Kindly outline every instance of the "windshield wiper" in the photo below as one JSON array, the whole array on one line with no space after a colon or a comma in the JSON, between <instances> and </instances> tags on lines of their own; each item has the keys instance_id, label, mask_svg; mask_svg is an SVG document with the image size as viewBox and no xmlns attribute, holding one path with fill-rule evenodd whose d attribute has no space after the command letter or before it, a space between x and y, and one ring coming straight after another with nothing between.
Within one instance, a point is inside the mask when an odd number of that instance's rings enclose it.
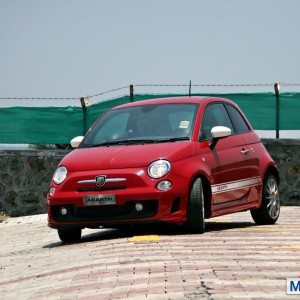
<instances>
[{"instance_id":1,"label":"windshield wiper","mask_svg":"<svg viewBox=\"0 0 300 300\"><path fill-rule=\"evenodd\" d=\"M89 147L99 147L103 146L120 145L142 144L151 143L155 143L172 142L179 141L190 140L190 138L188 137L172 137L174 138L160 139L131 139L117 140L106 142L101 143L92 145Z\"/></svg>"},{"instance_id":2,"label":"windshield wiper","mask_svg":"<svg viewBox=\"0 0 300 300\"><path fill-rule=\"evenodd\" d=\"M101 143L92 145L89 147L111 146L109 145L123 145L138 144L151 143L155 143L160 142L159 140L147 139L127 139L125 140L118 140Z\"/></svg>"},{"instance_id":3,"label":"windshield wiper","mask_svg":"<svg viewBox=\"0 0 300 300\"><path fill-rule=\"evenodd\" d=\"M168 142L172 142L181 141L190 140L190 138L188 137L173 137L171 138L163 139L156 141L159 143Z\"/></svg>"}]
</instances>

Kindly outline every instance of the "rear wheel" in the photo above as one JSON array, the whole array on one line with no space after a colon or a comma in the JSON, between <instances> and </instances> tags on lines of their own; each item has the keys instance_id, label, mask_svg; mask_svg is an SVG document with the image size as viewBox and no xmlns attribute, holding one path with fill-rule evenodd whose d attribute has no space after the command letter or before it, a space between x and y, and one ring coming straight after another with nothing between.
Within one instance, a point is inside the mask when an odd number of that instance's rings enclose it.
<instances>
[{"instance_id":1,"label":"rear wheel","mask_svg":"<svg viewBox=\"0 0 300 300\"><path fill-rule=\"evenodd\" d=\"M187 215L187 220L186 225L188 229L189 230L194 233L204 233L205 229L204 204L204 198L203 187L201 178L197 178L194 183L190 192L189 203L188 202Z\"/></svg>"},{"instance_id":2,"label":"rear wheel","mask_svg":"<svg viewBox=\"0 0 300 300\"><path fill-rule=\"evenodd\" d=\"M58 234L61 241L65 243L73 243L78 242L81 238L81 228L73 228L71 229L58 229Z\"/></svg>"},{"instance_id":3,"label":"rear wheel","mask_svg":"<svg viewBox=\"0 0 300 300\"><path fill-rule=\"evenodd\" d=\"M262 225L273 224L277 221L280 213L280 206L279 189L278 182L274 175L268 174L264 180L262 201L260 208L251 211L252 217L256 224Z\"/></svg>"}]
</instances>

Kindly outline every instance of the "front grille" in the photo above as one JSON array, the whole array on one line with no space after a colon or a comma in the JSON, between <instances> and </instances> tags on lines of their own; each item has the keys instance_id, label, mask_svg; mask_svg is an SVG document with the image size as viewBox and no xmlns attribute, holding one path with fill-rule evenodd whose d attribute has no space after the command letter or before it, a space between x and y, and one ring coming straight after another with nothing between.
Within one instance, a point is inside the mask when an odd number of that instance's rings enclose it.
<instances>
[{"instance_id":1,"label":"front grille","mask_svg":"<svg viewBox=\"0 0 300 300\"><path fill-rule=\"evenodd\" d=\"M97 186L93 187L79 188L77 190L78 192L91 191L102 191L117 190L126 189L126 187L124 186L108 187L95 187Z\"/></svg>"},{"instance_id":2,"label":"front grille","mask_svg":"<svg viewBox=\"0 0 300 300\"><path fill-rule=\"evenodd\" d=\"M77 190L78 192L87 191L104 191L115 190L126 189L127 185L127 183L126 185L127 179L125 178L106 178L104 184L99 186L97 184L96 179L83 179L78 181L77 184Z\"/></svg>"},{"instance_id":3,"label":"front grille","mask_svg":"<svg viewBox=\"0 0 300 300\"><path fill-rule=\"evenodd\" d=\"M147 200L145 201L128 201L123 205L100 206L96 206L76 207L72 205L64 205L63 207L67 208L68 213L65 216L60 213L61 206L51 206L52 215L56 221L61 222L84 221L110 221L125 220L147 218L153 217L157 213L158 207L158 200ZM135 206L136 203L143 203L143 211L136 211Z\"/></svg>"}]
</instances>

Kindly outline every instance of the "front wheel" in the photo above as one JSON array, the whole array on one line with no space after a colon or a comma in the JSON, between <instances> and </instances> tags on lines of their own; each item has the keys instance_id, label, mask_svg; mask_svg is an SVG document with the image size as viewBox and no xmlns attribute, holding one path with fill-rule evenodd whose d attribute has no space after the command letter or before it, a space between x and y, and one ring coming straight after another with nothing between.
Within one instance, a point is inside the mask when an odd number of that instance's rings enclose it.
<instances>
[{"instance_id":1,"label":"front wheel","mask_svg":"<svg viewBox=\"0 0 300 300\"><path fill-rule=\"evenodd\" d=\"M81 238L81 228L74 228L70 229L58 229L58 234L61 241L65 243L74 243L79 242L79 241Z\"/></svg>"},{"instance_id":2,"label":"front wheel","mask_svg":"<svg viewBox=\"0 0 300 300\"><path fill-rule=\"evenodd\" d=\"M188 229L189 230L194 233L204 233L205 229L204 204L204 198L203 187L201 178L197 178L194 183L190 192L189 203L188 202L187 213L187 218L186 225Z\"/></svg>"},{"instance_id":3,"label":"front wheel","mask_svg":"<svg viewBox=\"0 0 300 300\"><path fill-rule=\"evenodd\" d=\"M251 215L256 224L263 225L274 224L277 220L279 216L280 212L280 204L279 191L278 182L274 175L270 174L266 176L264 181L263 190L262 200L260 208L251 210Z\"/></svg>"}]
</instances>

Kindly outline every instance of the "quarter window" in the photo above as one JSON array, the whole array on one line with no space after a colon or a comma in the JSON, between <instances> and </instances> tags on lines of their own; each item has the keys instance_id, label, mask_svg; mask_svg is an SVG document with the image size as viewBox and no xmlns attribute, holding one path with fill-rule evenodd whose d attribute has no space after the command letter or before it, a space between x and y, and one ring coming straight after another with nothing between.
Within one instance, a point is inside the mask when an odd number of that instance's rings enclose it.
<instances>
[{"instance_id":1,"label":"quarter window","mask_svg":"<svg viewBox=\"0 0 300 300\"><path fill-rule=\"evenodd\" d=\"M235 129L236 133L241 133L249 131L249 128L247 124L242 116L236 108L230 105L226 104L226 108L230 116L232 122Z\"/></svg>"},{"instance_id":2,"label":"quarter window","mask_svg":"<svg viewBox=\"0 0 300 300\"><path fill-rule=\"evenodd\" d=\"M233 126L226 110L223 104L222 103L218 103L216 104L212 104L207 107L204 113L202 121L201 130L200 140L203 140L212 139L211 130L214 126L224 126L230 128L233 133L234 131Z\"/></svg>"}]
</instances>

